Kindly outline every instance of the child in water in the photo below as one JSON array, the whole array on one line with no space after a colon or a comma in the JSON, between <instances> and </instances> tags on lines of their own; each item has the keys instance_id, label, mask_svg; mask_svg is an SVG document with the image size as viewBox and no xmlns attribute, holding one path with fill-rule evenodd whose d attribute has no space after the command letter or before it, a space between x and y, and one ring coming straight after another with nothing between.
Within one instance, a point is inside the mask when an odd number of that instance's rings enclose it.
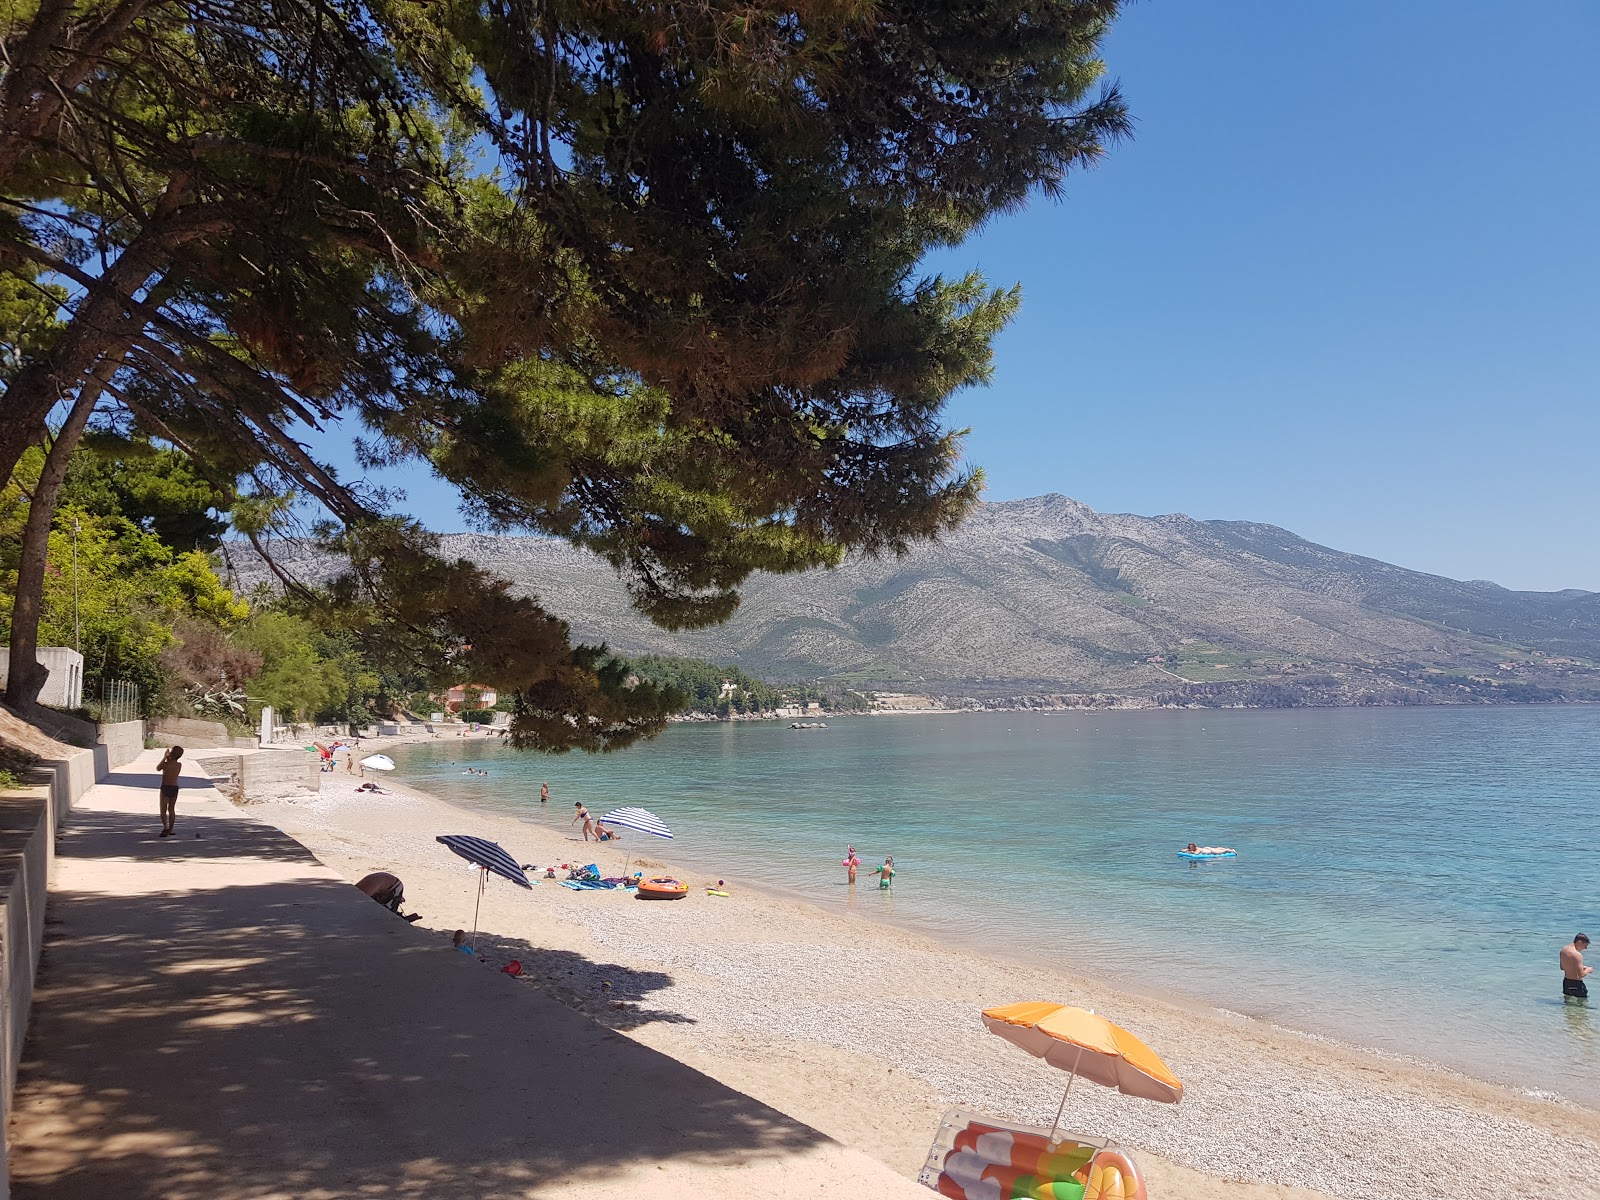
<instances>
[{"instance_id":1,"label":"child in water","mask_svg":"<svg viewBox=\"0 0 1600 1200\"><path fill-rule=\"evenodd\" d=\"M847 845L847 853L842 865L847 866L848 878L848 883L852 885L856 882L857 869L860 861L853 846Z\"/></svg>"},{"instance_id":2,"label":"child in water","mask_svg":"<svg viewBox=\"0 0 1600 1200\"><path fill-rule=\"evenodd\" d=\"M879 889L889 889L895 873L892 856L887 856L882 867L874 869L873 873L879 876Z\"/></svg>"}]
</instances>

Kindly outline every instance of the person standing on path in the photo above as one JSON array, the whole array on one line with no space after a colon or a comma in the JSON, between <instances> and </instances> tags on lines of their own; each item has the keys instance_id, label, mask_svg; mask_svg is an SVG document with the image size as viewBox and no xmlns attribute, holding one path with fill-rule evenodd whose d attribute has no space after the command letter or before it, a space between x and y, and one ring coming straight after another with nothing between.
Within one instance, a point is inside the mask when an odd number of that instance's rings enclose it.
<instances>
[{"instance_id":1,"label":"person standing on path","mask_svg":"<svg viewBox=\"0 0 1600 1200\"><path fill-rule=\"evenodd\" d=\"M576 813L572 820L576 821L581 819L583 823L582 827L583 837L586 843L590 840L590 835L594 828L594 823L588 811L581 802L575 802Z\"/></svg>"},{"instance_id":2,"label":"person standing on path","mask_svg":"<svg viewBox=\"0 0 1600 1200\"><path fill-rule=\"evenodd\" d=\"M1576 934L1572 942L1562 948L1559 954L1559 961L1563 975L1562 991L1565 998L1587 999L1589 994L1585 980L1595 969L1584 964L1583 955L1591 943L1587 934L1581 932Z\"/></svg>"},{"instance_id":3,"label":"person standing on path","mask_svg":"<svg viewBox=\"0 0 1600 1200\"><path fill-rule=\"evenodd\" d=\"M541 803L547 803L549 799L549 786L547 781L541 784L541 793L540 797Z\"/></svg>"},{"instance_id":4,"label":"person standing on path","mask_svg":"<svg viewBox=\"0 0 1600 1200\"><path fill-rule=\"evenodd\" d=\"M176 806L183 748L178 745L169 748L158 764L161 780L159 788L159 808L162 827L160 837L172 836L174 832Z\"/></svg>"}]
</instances>

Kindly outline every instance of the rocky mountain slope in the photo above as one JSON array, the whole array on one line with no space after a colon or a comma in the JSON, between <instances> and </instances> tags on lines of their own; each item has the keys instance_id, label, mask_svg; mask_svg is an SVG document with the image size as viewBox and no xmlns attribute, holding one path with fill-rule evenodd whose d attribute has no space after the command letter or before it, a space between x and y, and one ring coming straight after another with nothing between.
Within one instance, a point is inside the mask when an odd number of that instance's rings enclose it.
<instances>
[{"instance_id":1,"label":"rocky mountain slope","mask_svg":"<svg viewBox=\"0 0 1600 1200\"><path fill-rule=\"evenodd\" d=\"M510 577L572 623L576 635L629 652L672 653L729 662L771 680L826 679L842 685L985 696L1072 692L1217 703L1273 703L1332 689L1327 702L1462 698L1507 699L1600 698L1600 593L1518 593L1489 584L1459 582L1328 549L1269 525L1099 513L1064 496L984 504L961 530L902 559L852 559L837 570L751 580L738 614L722 628L688 634L666 634L636 615L612 570L588 553L548 539L459 535L446 539L447 548Z\"/></svg>"}]
</instances>

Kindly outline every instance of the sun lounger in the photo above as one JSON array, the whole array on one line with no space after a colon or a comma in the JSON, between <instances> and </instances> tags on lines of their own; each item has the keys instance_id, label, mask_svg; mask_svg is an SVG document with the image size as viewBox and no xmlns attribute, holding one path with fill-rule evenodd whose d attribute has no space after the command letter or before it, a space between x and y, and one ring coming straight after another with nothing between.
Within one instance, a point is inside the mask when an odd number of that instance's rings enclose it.
<instances>
[{"instance_id":1,"label":"sun lounger","mask_svg":"<svg viewBox=\"0 0 1600 1200\"><path fill-rule=\"evenodd\" d=\"M922 1184L952 1200L1146 1200L1146 1193L1132 1160L1105 1138L1060 1132L1052 1142L1046 1129L1019 1125L954 1108L945 1115L918 1180Z\"/></svg>"}]
</instances>

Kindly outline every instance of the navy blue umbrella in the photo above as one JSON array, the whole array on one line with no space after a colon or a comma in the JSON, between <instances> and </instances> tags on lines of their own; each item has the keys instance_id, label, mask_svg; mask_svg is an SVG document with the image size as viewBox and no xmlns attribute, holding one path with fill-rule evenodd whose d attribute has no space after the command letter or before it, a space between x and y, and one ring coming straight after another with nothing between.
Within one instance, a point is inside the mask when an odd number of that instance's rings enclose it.
<instances>
[{"instance_id":1,"label":"navy blue umbrella","mask_svg":"<svg viewBox=\"0 0 1600 1200\"><path fill-rule=\"evenodd\" d=\"M442 835L435 839L457 854L478 866L495 873L522 887L530 889L532 885L522 868L500 845L487 839L470 835Z\"/></svg>"},{"instance_id":2,"label":"navy blue umbrella","mask_svg":"<svg viewBox=\"0 0 1600 1200\"><path fill-rule=\"evenodd\" d=\"M478 915L487 874L493 872L524 888L531 890L532 885L522 868L500 845L489 840L471 835L440 835L436 840L481 869L475 909L471 942L475 952L475 943Z\"/></svg>"}]
</instances>

